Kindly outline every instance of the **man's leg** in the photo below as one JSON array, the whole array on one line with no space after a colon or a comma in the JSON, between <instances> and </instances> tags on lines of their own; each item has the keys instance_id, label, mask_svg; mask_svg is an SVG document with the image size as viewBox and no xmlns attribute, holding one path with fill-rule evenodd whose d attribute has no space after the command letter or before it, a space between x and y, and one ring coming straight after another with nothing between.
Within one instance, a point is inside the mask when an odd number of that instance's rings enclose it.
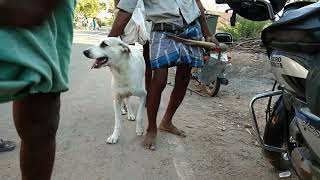
<instances>
[{"instance_id":1,"label":"man's leg","mask_svg":"<svg viewBox=\"0 0 320 180\"><path fill-rule=\"evenodd\" d=\"M147 107L148 101L148 96L150 88L152 76L152 71L150 63L149 46L149 42L145 42L147 43L143 46L143 54L145 61L146 68L145 77L145 83L147 94L147 98L145 106Z\"/></svg>"},{"instance_id":2,"label":"man's leg","mask_svg":"<svg viewBox=\"0 0 320 180\"><path fill-rule=\"evenodd\" d=\"M177 67L177 69L175 79L175 85L173 90L171 94L170 100L166 111L159 128L161 130L167 131L174 134L185 137L186 136L184 131L180 130L173 125L172 123L172 119L174 114L180 105L184 98L190 79L191 72L191 68L187 65L181 65Z\"/></svg>"},{"instance_id":3,"label":"man's leg","mask_svg":"<svg viewBox=\"0 0 320 180\"><path fill-rule=\"evenodd\" d=\"M59 113L60 109L60 93L50 93L48 94L38 94L30 95L14 102L13 105L13 113L15 125L21 140L20 163L22 174L22 180L49 180L52 172L55 156L55 148L56 144L55 140L56 132L58 127L60 115Z\"/></svg>"},{"instance_id":4,"label":"man's leg","mask_svg":"<svg viewBox=\"0 0 320 180\"><path fill-rule=\"evenodd\" d=\"M144 140L144 145L146 149L149 149L154 150L154 143L157 133L157 127L156 120L159 107L161 98L161 95L166 85L167 81L168 69L166 68L160 68L162 69L158 69L154 70L150 88L148 99L148 105L147 109L148 119L148 127L146 136Z\"/></svg>"}]
</instances>

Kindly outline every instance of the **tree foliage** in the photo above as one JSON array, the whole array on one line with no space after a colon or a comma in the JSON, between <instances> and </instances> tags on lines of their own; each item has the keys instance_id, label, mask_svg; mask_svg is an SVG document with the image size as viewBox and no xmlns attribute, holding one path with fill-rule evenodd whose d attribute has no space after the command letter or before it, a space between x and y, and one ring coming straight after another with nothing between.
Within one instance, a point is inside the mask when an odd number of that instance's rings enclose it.
<instances>
[{"instance_id":1,"label":"tree foliage","mask_svg":"<svg viewBox=\"0 0 320 180\"><path fill-rule=\"evenodd\" d=\"M76 13L81 14L87 17L96 17L100 10L107 8L105 3L99 3L99 0L78 0L76 8Z\"/></svg>"},{"instance_id":2,"label":"tree foliage","mask_svg":"<svg viewBox=\"0 0 320 180\"><path fill-rule=\"evenodd\" d=\"M270 22L267 21L263 22L257 22L249 20L246 19L239 16L237 16L237 22L235 26L233 27L227 24L222 24L222 28L220 28L221 31L231 33L234 39L234 40L238 40L242 38L260 37L262 31Z\"/></svg>"}]
</instances>

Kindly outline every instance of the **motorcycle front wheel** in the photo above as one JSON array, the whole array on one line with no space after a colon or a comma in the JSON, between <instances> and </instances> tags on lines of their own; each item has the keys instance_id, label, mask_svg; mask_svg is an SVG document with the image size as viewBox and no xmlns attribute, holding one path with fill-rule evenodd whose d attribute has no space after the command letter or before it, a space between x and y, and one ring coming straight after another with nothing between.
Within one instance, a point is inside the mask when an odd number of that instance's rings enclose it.
<instances>
[{"instance_id":1,"label":"motorcycle front wheel","mask_svg":"<svg viewBox=\"0 0 320 180\"><path fill-rule=\"evenodd\" d=\"M216 80L210 84L205 87L205 90L208 95L212 97L216 96L218 93L220 88L221 82L222 81L218 78L216 78Z\"/></svg>"}]
</instances>

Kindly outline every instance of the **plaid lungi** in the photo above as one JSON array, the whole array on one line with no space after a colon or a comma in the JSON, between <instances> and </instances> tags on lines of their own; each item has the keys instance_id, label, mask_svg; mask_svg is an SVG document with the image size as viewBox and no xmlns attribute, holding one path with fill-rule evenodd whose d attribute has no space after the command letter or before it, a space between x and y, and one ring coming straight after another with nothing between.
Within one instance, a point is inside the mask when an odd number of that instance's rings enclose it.
<instances>
[{"instance_id":1,"label":"plaid lungi","mask_svg":"<svg viewBox=\"0 0 320 180\"><path fill-rule=\"evenodd\" d=\"M151 68L154 69L162 68L166 68L183 64L189 65L191 67L203 67L203 51L200 47L191 46L181 43L167 37L166 35L174 35L173 33L160 31L151 31L150 50L150 58ZM185 31L178 35L180 37L196 40L202 40L202 32L200 23L197 21L186 27Z\"/></svg>"}]
</instances>

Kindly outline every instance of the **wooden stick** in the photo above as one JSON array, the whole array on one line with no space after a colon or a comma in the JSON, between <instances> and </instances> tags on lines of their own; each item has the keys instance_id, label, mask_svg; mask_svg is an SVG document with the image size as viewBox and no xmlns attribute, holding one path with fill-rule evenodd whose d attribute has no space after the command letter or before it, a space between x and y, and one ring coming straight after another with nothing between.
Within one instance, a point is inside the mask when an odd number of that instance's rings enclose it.
<instances>
[{"instance_id":1,"label":"wooden stick","mask_svg":"<svg viewBox=\"0 0 320 180\"><path fill-rule=\"evenodd\" d=\"M218 48L216 44L211 42L207 42L195 40L187 39L171 35L165 35L168 37L178 42L181 42L188 45L193 46L201 47L209 50L213 50L217 48L221 49L221 51L227 51L228 47L226 44L220 43Z\"/></svg>"}]
</instances>

